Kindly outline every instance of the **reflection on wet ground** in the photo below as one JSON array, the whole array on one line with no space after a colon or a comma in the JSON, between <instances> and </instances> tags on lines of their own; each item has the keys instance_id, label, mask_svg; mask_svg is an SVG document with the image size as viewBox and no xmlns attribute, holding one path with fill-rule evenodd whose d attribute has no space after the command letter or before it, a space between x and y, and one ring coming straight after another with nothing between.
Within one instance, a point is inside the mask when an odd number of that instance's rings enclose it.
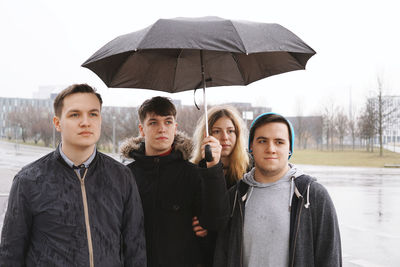
<instances>
[{"instance_id":1,"label":"reflection on wet ground","mask_svg":"<svg viewBox=\"0 0 400 267\"><path fill-rule=\"evenodd\" d=\"M340 225L344 260L344 266L400 266L400 169L368 168L333 167L302 165L303 170L317 178L319 182L327 187L336 208Z\"/></svg>"}]
</instances>

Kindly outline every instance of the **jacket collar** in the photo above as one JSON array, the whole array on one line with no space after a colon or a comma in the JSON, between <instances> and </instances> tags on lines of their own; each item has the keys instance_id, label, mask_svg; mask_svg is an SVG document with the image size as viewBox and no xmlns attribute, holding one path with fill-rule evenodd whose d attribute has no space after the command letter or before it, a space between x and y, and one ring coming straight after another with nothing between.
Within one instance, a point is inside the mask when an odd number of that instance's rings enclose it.
<instances>
[{"instance_id":1,"label":"jacket collar","mask_svg":"<svg viewBox=\"0 0 400 267\"><path fill-rule=\"evenodd\" d=\"M69 168L71 168L69 164L65 161L60 152L61 146L60 148L60 145L55 149L54 154L53 153L55 159L65 166ZM100 154L97 149L96 147L94 153L95 154L93 159L91 160L90 165L90 166L94 166L98 159Z\"/></svg>"},{"instance_id":2,"label":"jacket collar","mask_svg":"<svg viewBox=\"0 0 400 267\"><path fill-rule=\"evenodd\" d=\"M140 156L144 156L144 150L145 144L144 137L139 136L137 137L133 137L126 139L120 147L120 152L124 158L132 158ZM184 160L188 160L190 158L193 148L193 144L191 140L185 133L181 132L177 132L177 133L174 139L173 146L173 152L180 152Z\"/></svg>"}]
</instances>

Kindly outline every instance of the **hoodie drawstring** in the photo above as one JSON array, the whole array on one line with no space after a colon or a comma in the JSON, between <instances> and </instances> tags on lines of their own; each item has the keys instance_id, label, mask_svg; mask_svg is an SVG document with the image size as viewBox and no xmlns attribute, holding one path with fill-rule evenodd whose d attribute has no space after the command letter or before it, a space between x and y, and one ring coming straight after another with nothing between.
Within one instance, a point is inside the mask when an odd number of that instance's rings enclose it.
<instances>
[{"instance_id":1,"label":"hoodie drawstring","mask_svg":"<svg viewBox=\"0 0 400 267\"><path fill-rule=\"evenodd\" d=\"M245 207L246 207L248 202L249 202L251 196L254 189L254 187L252 186L250 186L250 190L249 188L248 193L245 194L242 198L243 203L245 201L246 201L245 203ZM246 200L247 197L247 202Z\"/></svg>"},{"instance_id":2,"label":"hoodie drawstring","mask_svg":"<svg viewBox=\"0 0 400 267\"><path fill-rule=\"evenodd\" d=\"M289 203L289 212L291 211L292 201L295 189L294 182L295 177L293 175L291 178L290 196Z\"/></svg>"},{"instance_id":3,"label":"hoodie drawstring","mask_svg":"<svg viewBox=\"0 0 400 267\"><path fill-rule=\"evenodd\" d=\"M309 198L310 185L312 184L308 184L307 191L307 203L303 206L308 209L310 205Z\"/></svg>"},{"instance_id":4,"label":"hoodie drawstring","mask_svg":"<svg viewBox=\"0 0 400 267\"><path fill-rule=\"evenodd\" d=\"M295 177L293 175L291 178L290 201L289 199L289 211L291 211L291 208L293 196L295 194L293 194L294 192L299 199L302 196L295 185L294 182ZM307 196L306 201L307 201L304 207L308 209L310 205L310 187L311 183L309 183L307 187Z\"/></svg>"}]
</instances>

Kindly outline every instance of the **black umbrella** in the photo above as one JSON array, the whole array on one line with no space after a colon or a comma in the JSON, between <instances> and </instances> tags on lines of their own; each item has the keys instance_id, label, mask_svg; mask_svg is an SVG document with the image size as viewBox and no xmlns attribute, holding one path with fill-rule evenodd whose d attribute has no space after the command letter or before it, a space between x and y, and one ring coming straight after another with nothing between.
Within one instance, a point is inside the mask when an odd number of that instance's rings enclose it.
<instances>
[{"instance_id":1,"label":"black umbrella","mask_svg":"<svg viewBox=\"0 0 400 267\"><path fill-rule=\"evenodd\" d=\"M309 58L314 55L315 51L294 34L279 24L274 24L229 20L216 17L204 17L202 18L185 18L161 19L143 30L120 36L109 42L88 59L82 66L88 68L97 74L108 87L152 89L171 93L194 89L203 87L203 92L205 115L207 123L207 106L205 94L205 86L209 87L233 85L245 85L266 77L290 71L304 69ZM208 136L208 126L206 122L206 131Z\"/></svg>"}]
</instances>

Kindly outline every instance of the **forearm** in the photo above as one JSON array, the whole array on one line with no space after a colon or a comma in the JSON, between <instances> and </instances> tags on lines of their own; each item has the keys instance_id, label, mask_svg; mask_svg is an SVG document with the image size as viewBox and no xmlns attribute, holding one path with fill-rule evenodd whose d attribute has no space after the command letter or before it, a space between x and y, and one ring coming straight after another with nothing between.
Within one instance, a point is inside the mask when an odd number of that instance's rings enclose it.
<instances>
[{"instance_id":1,"label":"forearm","mask_svg":"<svg viewBox=\"0 0 400 267\"><path fill-rule=\"evenodd\" d=\"M218 164L208 169L202 168L200 172L202 184L201 189L201 213L199 216L200 225L205 228L209 230L218 230L229 212L229 204L225 180L221 163Z\"/></svg>"}]
</instances>

